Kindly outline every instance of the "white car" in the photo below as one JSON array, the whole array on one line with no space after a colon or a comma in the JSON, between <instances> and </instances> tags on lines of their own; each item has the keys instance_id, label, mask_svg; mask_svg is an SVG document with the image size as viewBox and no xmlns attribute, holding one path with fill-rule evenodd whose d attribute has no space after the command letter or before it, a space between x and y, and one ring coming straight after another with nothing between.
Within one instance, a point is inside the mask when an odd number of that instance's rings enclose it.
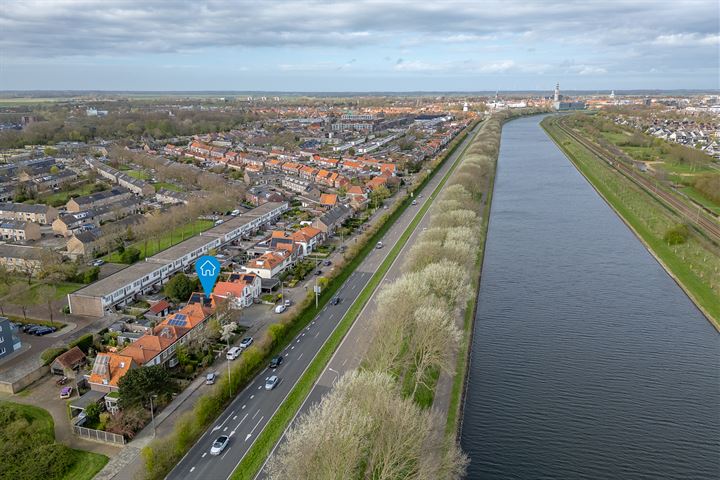
<instances>
[{"instance_id":1,"label":"white car","mask_svg":"<svg viewBox=\"0 0 720 480\"><path fill-rule=\"evenodd\" d=\"M275 375L273 375L266 380L265 387L266 390L271 390L275 388L279 382L279 378Z\"/></svg>"},{"instance_id":2,"label":"white car","mask_svg":"<svg viewBox=\"0 0 720 480\"><path fill-rule=\"evenodd\" d=\"M239 346L244 349L250 346L253 342L253 337L246 337L240 342Z\"/></svg>"},{"instance_id":3,"label":"white car","mask_svg":"<svg viewBox=\"0 0 720 480\"><path fill-rule=\"evenodd\" d=\"M284 312L285 311L287 307L283 304L282 304L275 306L275 310L274 310L276 314L280 314Z\"/></svg>"},{"instance_id":4,"label":"white car","mask_svg":"<svg viewBox=\"0 0 720 480\"><path fill-rule=\"evenodd\" d=\"M216 439L212 446L210 451L211 455L220 455L226 447L229 442L229 436L223 435Z\"/></svg>"}]
</instances>

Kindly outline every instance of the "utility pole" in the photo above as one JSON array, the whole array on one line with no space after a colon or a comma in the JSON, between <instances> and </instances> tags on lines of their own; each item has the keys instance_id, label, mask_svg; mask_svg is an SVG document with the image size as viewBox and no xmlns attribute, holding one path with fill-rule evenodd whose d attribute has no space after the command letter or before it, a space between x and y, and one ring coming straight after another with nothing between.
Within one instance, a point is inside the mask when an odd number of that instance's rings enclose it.
<instances>
[{"instance_id":1,"label":"utility pole","mask_svg":"<svg viewBox=\"0 0 720 480\"><path fill-rule=\"evenodd\" d=\"M151 417L153 428L153 437L157 436L156 435L156 426L155 422L154 413L153 398L158 396L156 395L150 395L149 398L150 399Z\"/></svg>"}]
</instances>

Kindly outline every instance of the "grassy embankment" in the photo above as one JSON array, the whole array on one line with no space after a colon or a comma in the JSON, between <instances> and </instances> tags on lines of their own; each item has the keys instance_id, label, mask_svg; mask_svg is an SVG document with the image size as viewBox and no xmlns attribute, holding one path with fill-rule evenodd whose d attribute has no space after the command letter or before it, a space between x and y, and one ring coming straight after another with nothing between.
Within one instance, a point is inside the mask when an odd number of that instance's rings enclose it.
<instances>
[{"instance_id":1,"label":"grassy embankment","mask_svg":"<svg viewBox=\"0 0 720 480\"><path fill-rule=\"evenodd\" d=\"M336 328L315 357L286 399L263 430L231 476L232 480L253 479L299 409L332 356L398 255L442 188L463 155L459 155L454 164L413 218L410 224L400 237L378 269L341 320ZM368 241L367 247L374 248L375 240L380 238L390 228L411 202L411 198L406 198L402 208L398 208L375 237ZM418 189L419 191L433 176L429 176ZM446 159L454 152L454 148L446 155ZM337 286L342 284L338 281Z\"/></svg>"},{"instance_id":2,"label":"grassy embankment","mask_svg":"<svg viewBox=\"0 0 720 480\"><path fill-rule=\"evenodd\" d=\"M677 245L669 245L663 238L666 232L683 221L677 216L625 177L613 170L589 151L566 135L555 125L556 119L548 116L541 124L548 134L606 201L631 228L664 267L706 315L716 329L720 330L720 258L715 247L697 235L690 235L685 243Z\"/></svg>"},{"instance_id":3,"label":"grassy embankment","mask_svg":"<svg viewBox=\"0 0 720 480\"><path fill-rule=\"evenodd\" d=\"M101 470L108 461L106 456L84 451L71 449L55 442L53 420L48 412L38 407L8 402L0 401L0 449L3 453L0 457L0 477L20 480L42 478L46 480L90 480Z\"/></svg>"}]
</instances>

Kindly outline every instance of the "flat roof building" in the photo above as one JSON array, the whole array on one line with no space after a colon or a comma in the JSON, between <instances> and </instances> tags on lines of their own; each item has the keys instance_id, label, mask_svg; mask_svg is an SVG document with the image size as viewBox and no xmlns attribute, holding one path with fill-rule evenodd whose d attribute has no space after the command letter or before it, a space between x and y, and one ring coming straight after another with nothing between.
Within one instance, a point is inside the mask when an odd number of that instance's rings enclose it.
<instances>
[{"instance_id":1,"label":"flat roof building","mask_svg":"<svg viewBox=\"0 0 720 480\"><path fill-rule=\"evenodd\" d=\"M72 314L102 317L106 310L116 305L130 303L137 295L149 292L153 286L166 280L176 272L185 268L197 258L205 254L212 249L219 247L243 235L252 233L264 225L274 222L289 207L285 201L281 203L267 203L223 223L146 259L68 295L70 309Z\"/></svg>"}]
</instances>

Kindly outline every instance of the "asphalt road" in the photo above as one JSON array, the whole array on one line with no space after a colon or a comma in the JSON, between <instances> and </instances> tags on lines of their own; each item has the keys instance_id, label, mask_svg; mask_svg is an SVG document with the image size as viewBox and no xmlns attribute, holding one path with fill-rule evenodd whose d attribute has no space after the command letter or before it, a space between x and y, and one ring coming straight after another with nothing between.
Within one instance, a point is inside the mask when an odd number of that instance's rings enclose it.
<instances>
[{"instance_id":1,"label":"asphalt road","mask_svg":"<svg viewBox=\"0 0 720 480\"><path fill-rule=\"evenodd\" d=\"M239 463L267 423L277 410L327 339L334 330L339 321L360 293L401 235L407 228L419 209L428 199L429 193L433 191L472 137L470 134L463 144L424 188L416 206L409 207L382 238L385 248L374 249L340 288L337 294L342 300L339 305L333 306L328 303L316 317L282 353L285 359L282 365L274 371L267 368L235 398L215 423L197 442L166 478L174 480L187 479L227 479ZM329 364L339 368L325 370L303 406L303 411L329 390L341 371L351 367L355 361L336 366L337 353ZM230 435L230 442L220 456L212 456L210 452L213 441L221 435ZM366 331L354 327L344 340L341 349L353 343L360 344L360 340L366 337ZM265 380L273 374L278 375L280 382L272 391L264 390Z\"/></svg>"}]
</instances>

